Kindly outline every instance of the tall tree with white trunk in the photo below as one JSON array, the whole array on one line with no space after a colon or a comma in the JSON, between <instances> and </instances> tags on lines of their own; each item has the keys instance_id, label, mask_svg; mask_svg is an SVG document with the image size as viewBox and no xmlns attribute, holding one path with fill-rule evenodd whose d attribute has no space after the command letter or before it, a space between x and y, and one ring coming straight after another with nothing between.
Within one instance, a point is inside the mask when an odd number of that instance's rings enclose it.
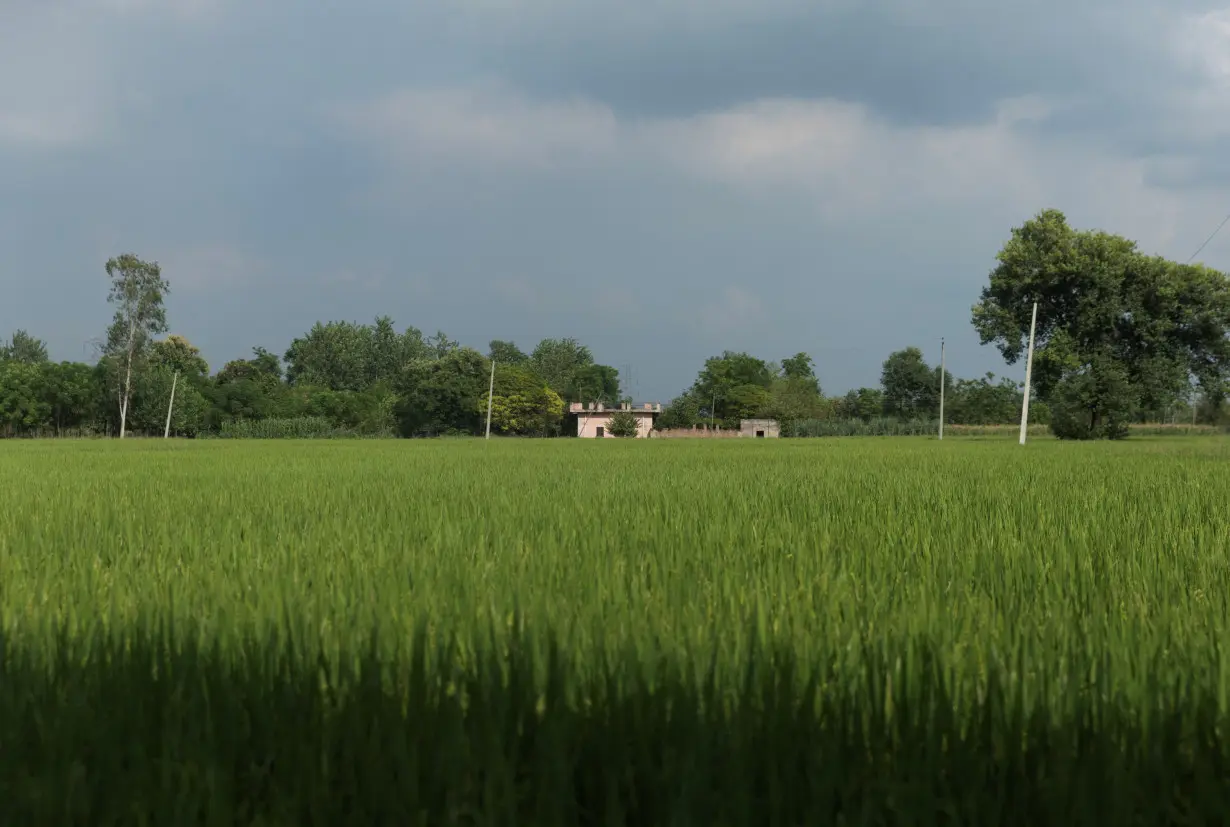
<instances>
[{"instance_id":1,"label":"tall tree with white trunk","mask_svg":"<svg viewBox=\"0 0 1230 827\"><path fill-rule=\"evenodd\" d=\"M112 282L108 301L116 307L114 319L109 329L104 353L112 362L120 406L120 439L125 437L130 400L132 395L134 371L139 369L155 335L163 333L167 330L164 296L169 292L169 284L162 278L160 267L156 262L146 262L131 254L123 254L106 262L106 271Z\"/></svg>"}]
</instances>

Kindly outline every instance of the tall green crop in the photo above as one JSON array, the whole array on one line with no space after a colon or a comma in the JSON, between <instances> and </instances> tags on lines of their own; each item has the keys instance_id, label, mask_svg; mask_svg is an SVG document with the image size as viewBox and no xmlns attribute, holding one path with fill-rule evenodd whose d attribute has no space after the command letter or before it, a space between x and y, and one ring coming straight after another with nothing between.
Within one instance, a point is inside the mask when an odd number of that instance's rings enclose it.
<instances>
[{"instance_id":1,"label":"tall green crop","mask_svg":"<svg viewBox=\"0 0 1230 827\"><path fill-rule=\"evenodd\" d=\"M1211 823L1230 805L1227 795L1230 592L1230 442L1173 438L1108 445L945 440L286 442L25 443L0 445L6 507L0 514L0 816L21 823L803 824Z\"/></svg>"}]
</instances>

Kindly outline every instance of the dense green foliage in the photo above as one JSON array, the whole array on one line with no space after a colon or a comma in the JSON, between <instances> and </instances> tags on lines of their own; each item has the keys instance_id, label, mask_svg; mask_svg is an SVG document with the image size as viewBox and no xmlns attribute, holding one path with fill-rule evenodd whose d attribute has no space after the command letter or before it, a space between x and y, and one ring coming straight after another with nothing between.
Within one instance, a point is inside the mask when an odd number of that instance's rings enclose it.
<instances>
[{"instance_id":1,"label":"dense green foliage","mask_svg":"<svg viewBox=\"0 0 1230 827\"><path fill-rule=\"evenodd\" d=\"M1052 392L1052 432L1061 439L1120 439L1127 436L1132 415L1137 405L1136 395L1126 371L1117 363L1108 359L1094 358L1089 363L1069 372L1057 383Z\"/></svg>"},{"instance_id":2,"label":"dense green foliage","mask_svg":"<svg viewBox=\"0 0 1230 827\"><path fill-rule=\"evenodd\" d=\"M1021 824L1217 823L1227 810L1230 603L1228 442L1176 439L1109 444L902 441L282 442L6 443L0 473L9 500L0 515L0 792L5 819L24 824Z\"/></svg>"},{"instance_id":3,"label":"dense green foliage","mask_svg":"<svg viewBox=\"0 0 1230 827\"><path fill-rule=\"evenodd\" d=\"M889 355L882 368L881 381L885 414L905 419L939 414L941 377L939 367L932 368L924 361L922 351L913 346ZM945 375L946 392L951 386L951 375Z\"/></svg>"},{"instance_id":4,"label":"dense green foliage","mask_svg":"<svg viewBox=\"0 0 1230 827\"><path fill-rule=\"evenodd\" d=\"M48 360L46 344L25 331L18 329L7 342L0 343L0 362L13 362L29 364L39 364Z\"/></svg>"},{"instance_id":5,"label":"dense green foliage","mask_svg":"<svg viewBox=\"0 0 1230 827\"><path fill-rule=\"evenodd\" d=\"M590 348L573 338L543 338L528 355L512 341L492 340L485 355L438 332L429 337L413 326L399 333L387 315L369 325L346 321L319 322L291 342L282 358L257 346L251 358L230 361L213 376L199 351L179 335L153 339L169 329L163 300L171 288L159 265L126 253L106 263L114 315L95 365L49 362L45 343L21 329L0 347L0 435L160 434L167 426L175 436L294 434L321 417L339 434L419 436L481 434L489 410L495 433L551 437L571 433L577 423L565 414L569 402L601 403L611 408L630 401L614 367L597 363ZM1130 240L1099 231L1074 231L1057 210L1045 210L1011 232L971 318L984 344L994 343L1010 364L1022 357L1034 301L1040 310L1031 423L1052 423L1055 434L1066 439L1120 438L1133 422L1230 424L1230 281L1219 271L1143 255ZM824 396L812 357L803 351L774 362L731 349L706 360L692 384L665 407L655 425L663 430L705 426L735 429L746 418L776 418L787 434L915 432L914 423L941 418L949 425L985 425L1015 422L1023 403L1022 385L1011 379L959 379L927 362L921 348L910 346L890 354L882 364L879 387L850 389L844 396ZM488 399L493 364L497 387Z\"/></svg>"},{"instance_id":6,"label":"dense green foliage","mask_svg":"<svg viewBox=\"0 0 1230 827\"><path fill-rule=\"evenodd\" d=\"M903 419L891 417L879 417L868 419L855 418L845 419L822 419L800 420L787 423L782 433L782 437L836 437L859 436L928 436L936 434L938 430L938 419Z\"/></svg>"},{"instance_id":7,"label":"dense green foliage","mask_svg":"<svg viewBox=\"0 0 1230 827\"><path fill-rule=\"evenodd\" d=\"M639 429L637 417L629 411L617 411L610 416L606 431L615 437L624 438L636 437Z\"/></svg>"},{"instance_id":8,"label":"dense green foliage","mask_svg":"<svg viewBox=\"0 0 1230 827\"><path fill-rule=\"evenodd\" d=\"M147 262L128 252L106 261L105 271L112 283L106 300L115 307L113 320L107 331L100 364L104 370L106 390L117 397L119 404L119 437L124 438L127 432L127 419L133 397L133 382L141 380L155 336L168 331L164 300L171 287L161 274L161 269L157 262Z\"/></svg>"},{"instance_id":9,"label":"dense green foliage","mask_svg":"<svg viewBox=\"0 0 1230 827\"><path fill-rule=\"evenodd\" d=\"M495 433L546 436L558 427L564 411L564 401L525 363L503 366L495 374L494 390L489 401L486 390L479 396L477 414L481 415L490 407L492 418L492 427Z\"/></svg>"},{"instance_id":10,"label":"dense green foliage","mask_svg":"<svg viewBox=\"0 0 1230 827\"><path fill-rule=\"evenodd\" d=\"M271 418L255 420L236 420L224 422L221 426L217 436L221 438L234 439L302 439L341 438L359 436L357 431L339 427L329 418L317 416L305 416L292 418Z\"/></svg>"},{"instance_id":11,"label":"dense green foliage","mask_svg":"<svg viewBox=\"0 0 1230 827\"><path fill-rule=\"evenodd\" d=\"M483 432L492 359L438 335L426 339L412 327L399 335L384 316L369 326L340 323L317 325L289 348L287 366L273 353L256 347L250 359L233 360L213 375L197 347L176 334L147 344L136 363L125 424L132 433L161 435L174 381L171 433L179 437L294 434L302 429L283 425L288 421L326 419L337 433L418 436ZM891 355L884 365L885 390L863 388L840 397L824 397L809 356L800 353L775 365L741 353L709 359L696 384L666 408L656 425L666 428L715 423L731 429L743 417L770 417L782 421L786 434L913 432L905 421L938 417L938 375L913 348ZM105 359L96 365L38 361L42 343L19 331L9 352L27 355L0 361L0 433L13 436L114 434L119 429L115 364ZM566 401L600 402L613 406L623 401L616 369L594 363L587 349L572 340L544 340L529 357L507 342L491 342L496 361L493 433L549 437L570 432L564 412ZM1020 384L988 375L981 379L948 381L945 420L951 424L991 424L1012 422L1020 415ZM1048 422L1046 403L1034 402L1031 422ZM868 424L885 418L904 423L890 427ZM896 369L906 359L908 370Z\"/></svg>"},{"instance_id":12,"label":"dense green foliage","mask_svg":"<svg viewBox=\"0 0 1230 827\"><path fill-rule=\"evenodd\" d=\"M171 289L158 264L125 254L109 260L104 267L111 285L106 300L116 308L95 365L50 362L45 343L21 329L0 346L0 436L171 434L188 437L411 436L478 433L488 407L497 434L550 436L568 432L563 400L608 403L624 402L616 369L596 363L589 349L574 339L543 339L527 357L513 342L493 340L487 357L439 332L427 338L414 326L398 333L391 318L381 315L370 326L347 321L317 322L304 336L293 339L282 359L261 347L252 348L253 358L230 361L213 376L198 349L181 336L153 337L169 329L164 299ZM497 386L489 401L487 379L494 364Z\"/></svg>"},{"instance_id":13,"label":"dense green foliage","mask_svg":"<svg viewBox=\"0 0 1230 827\"><path fill-rule=\"evenodd\" d=\"M1191 398L1197 387L1214 409L1223 403L1230 375L1230 283L1225 274L1197 264L1182 264L1140 252L1134 241L1102 231L1076 230L1069 226L1062 212L1045 209L1015 229L999 253L987 285L972 312L972 321L984 345L994 343L1010 364L1020 359L1026 350L1034 303L1038 310L1033 381L1040 399L1062 403L1063 413L1054 420L1057 435L1075 439L1122 437L1138 408L1157 415L1182 398Z\"/></svg>"},{"instance_id":14,"label":"dense green foliage","mask_svg":"<svg viewBox=\"0 0 1230 827\"><path fill-rule=\"evenodd\" d=\"M317 419L328 420L330 432L369 435L479 434L484 423L491 358L459 345L440 333L426 339L414 327L397 334L390 319L381 316L372 326L338 322L319 324L288 348L286 362L263 348L254 348L252 358L230 361L213 376L199 350L180 335L140 344L129 384L123 360L105 356L97 365L48 362L43 344L20 331L0 351L0 436L33 436L116 434L122 417L129 433L162 435L174 381L171 433L177 436L291 435L304 431L321 432ZM618 372L594 362L588 351L571 340L544 340L529 358L497 363L493 431L513 435L556 435L565 431L563 394L614 404L620 400ZM492 347L511 360L512 343L492 342ZM122 410L118 401L125 386L131 402Z\"/></svg>"},{"instance_id":15,"label":"dense green foliage","mask_svg":"<svg viewBox=\"0 0 1230 827\"><path fill-rule=\"evenodd\" d=\"M880 388L855 388L840 397L825 397L822 392L809 355L800 353L778 365L745 354L728 352L708 360L693 386L667 405L656 426L663 428L681 428L713 424L729 429L738 427L739 419L765 417L780 420L785 435L903 434L919 433L917 423L930 419L938 423L940 411L940 368L928 365L919 349L912 347L892 353L883 363ZM956 379L946 372L944 419L947 424L970 425L1004 424L1019 421L1023 400L1022 383L988 374L976 380ZM1048 424L1050 412L1045 402L1032 401L1030 422ZM1190 410L1177 399L1176 405L1158 416L1179 418Z\"/></svg>"}]
</instances>

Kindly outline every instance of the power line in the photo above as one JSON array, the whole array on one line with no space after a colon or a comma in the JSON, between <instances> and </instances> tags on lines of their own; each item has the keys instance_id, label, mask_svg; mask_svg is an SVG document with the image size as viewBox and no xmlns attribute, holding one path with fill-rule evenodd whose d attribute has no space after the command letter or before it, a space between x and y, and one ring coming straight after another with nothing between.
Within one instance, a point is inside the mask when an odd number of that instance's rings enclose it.
<instances>
[{"instance_id":1,"label":"power line","mask_svg":"<svg viewBox=\"0 0 1230 827\"><path fill-rule=\"evenodd\" d=\"M622 364L623 372L623 382L621 382L625 396L632 397L634 402L636 396L634 383L632 377L632 366L628 363Z\"/></svg>"},{"instance_id":2,"label":"power line","mask_svg":"<svg viewBox=\"0 0 1230 827\"><path fill-rule=\"evenodd\" d=\"M1226 224L1230 222L1230 214L1227 215L1213 232L1199 247L1189 258L1186 263L1190 264L1194 259L1219 233Z\"/></svg>"}]
</instances>

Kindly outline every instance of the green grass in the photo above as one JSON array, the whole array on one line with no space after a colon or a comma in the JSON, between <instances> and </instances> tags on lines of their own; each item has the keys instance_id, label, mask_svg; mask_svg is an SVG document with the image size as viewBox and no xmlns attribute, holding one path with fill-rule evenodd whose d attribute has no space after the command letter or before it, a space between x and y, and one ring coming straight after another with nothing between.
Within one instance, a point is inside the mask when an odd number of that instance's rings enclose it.
<instances>
[{"instance_id":1,"label":"green grass","mask_svg":"<svg viewBox=\"0 0 1230 827\"><path fill-rule=\"evenodd\" d=\"M1219 821L1230 806L1230 664L1221 652L1230 631L1230 440L1168 437L1115 444L948 440L280 442L276 441L0 443L0 777L0 824L913 824L1198 824Z\"/></svg>"}]
</instances>

